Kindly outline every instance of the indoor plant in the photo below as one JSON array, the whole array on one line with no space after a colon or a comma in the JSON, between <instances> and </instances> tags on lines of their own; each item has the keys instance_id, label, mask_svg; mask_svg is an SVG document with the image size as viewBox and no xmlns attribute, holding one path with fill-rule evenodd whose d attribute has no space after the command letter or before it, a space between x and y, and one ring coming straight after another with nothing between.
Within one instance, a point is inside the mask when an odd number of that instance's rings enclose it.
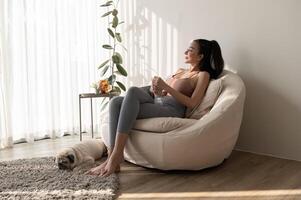
<instances>
[{"instance_id":1,"label":"indoor plant","mask_svg":"<svg viewBox=\"0 0 301 200\"><path fill-rule=\"evenodd\" d=\"M105 94L110 93L114 93L118 95L121 93L121 90L126 91L125 85L121 82L117 80L117 75L122 76L127 76L127 72L123 65L123 59L121 55L117 50L123 48L125 51L126 49L122 44L122 40L121 33L118 31L119 25L124 23L124 21L120 21L118 17L118 11L117 7L118 7L119 0L107 0L100 6L107 9L105 13L101 17L105 17L108 19L108 23L107 32L109 35L110 40L109 44L103 44L102 46L105 50L109 51L109 57L99 65L98 69L101 70L100 76L101 76L100 80L96 83L94 83L92 87L95 88L96 94L101 93ZM107 106L108 101L105 102L105 97L102 102L102 110Z\"/></svg>"},{"instance_id":2,"label":"indoor plant","mask_svg":"<svg viewBox=\"0 0 301 200\"><path fill-rule=\"evenodd\" d=\"M127 72L123 66L123 59L121 55L117 50L117 46L126 49L122 44L122 39L121 34L118 30L120 24L125 23L119 20L117 7L120 0L108 0L100 6L108 9L101 17L108 17L108 23L107 32L110 38L110 44L103 44L102 46L105 50L110 51L109 58L104 61L99 65L98 69L101 70L101 80L96 83L94 83L92 87L94 87L97 93L107 93L114 92L120 94L121 90L126 91L126 88L123 83L117 80L117 75L127 76ZM106 89L102 89L104 84ZM107 103L103 106L105 107Z\"/></svg>"}]
</instances>

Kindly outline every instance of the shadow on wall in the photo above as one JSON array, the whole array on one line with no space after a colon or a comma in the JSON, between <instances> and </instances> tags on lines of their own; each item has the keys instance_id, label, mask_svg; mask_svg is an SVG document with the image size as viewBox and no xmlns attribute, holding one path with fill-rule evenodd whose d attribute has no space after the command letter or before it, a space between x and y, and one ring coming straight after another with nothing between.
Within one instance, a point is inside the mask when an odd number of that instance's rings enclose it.
<instances>
[{"instance_id":1,"label":"shadow on wall","mask_svg":"<svg viewBox=\"0 0 301 200\"><path fill-rule=\"evenodd\" d=\"M264 62L254 58L249 58L248 53L240 49L235 65L239 66L238 74L240 74L246 86L247 95L246 98L244 111L244 115L237 144L236 145L236 149L265 154L288 159L301 160L298 148L299 149L301 138L301 126L299 121L301 118L301 110L289 100L289 98L280 93L281 89L278 91L275 90L276 86L270 83L277 80L281 82L272 73L264 74L266 72L258 72L258 68L252 66L258 65L263 66Z\"/></svg>"},{"instance_id":2,"label":"shadow on wall","mask_svg":"<svg viewBox=\"0 0 301 200\"><path fill-rule=\"evenodd\" d=\"M126 39L131 42L128 44L129 48L130 54L127 54L128 58L127 57L128 63L128 67L130 71L128 78L131 82L130 86L131 85L140 86L145 84L146 79L144 75L148 76L150 75L148 70L145 70L145 74L141 72L141 66L150 66L146 59L146 55L150 55L150 50L148 46L144 44L144 39L143 34L147 29L149 25L149 21L145 18L145 14L141 6L137 6L136 15L132 12L127 11L127 17L131 16L132 20L126 28Z\"/></svg>"},{"instance_id":3,"label":"shadow on wall","mask_svg":"<svg viewBox=\"0 0 301 200\"><path fill-rule=\"evenodd\" d=\"M195 0L174 2L175 1L163 1L155 0L151 1L145 0L127 0L122 2L124 6L125 20L127 25L125 29L126 33L125 41L128 48L127 59L127 68L129 72L128 85L142 85L150 81L152 76L158 75L164 78L173 73L180 67L187 67L184 63L184 52L188 45L190 40L200 38L215 39L223 46L221 38L224 33L217 31L215 25L220 22L216 20L212 23L205 18L209 11L203 6L203 2ZM218 1L209 4L210 8L218 6Z\"/></svg>"},{"instance_id":4,"label":"shadow on wall","mask_svg":"<svg viewBox=\"0 0 301 200\"><path fill-rule=\"evenodd\" d=\"M241 75L246 85L247 91L243 121L239 138L238 137L237 149L275 155L277 157L281 157L289 159L294 159L298 158L301 160L298 148L301 140L301 134L300 136L301 129L298 121L301 119L301 111L298 107L294 105L284 96L276 91L275 91L265 83L255 77Z\"/></svg>"},{"instance_id":5,"label":"shadow on wall","mask_svg":"<svg viewBox=\"0 0 301 200\"><path fill-rule=\"evenodd\" d=\"M129 0L124 2L124 17L127 24L125 31L125 41L128 48L126 64L129 73L128 82L128 86L138 86L150 84L151 79L154 75L158 75L164 78L174 72L178 67L178 32L175 26L174 26L166 19L152 10L148 5L151 2L145 1ZM159 0L156 5L160 5Z\"/></svg>"}]
</instances>

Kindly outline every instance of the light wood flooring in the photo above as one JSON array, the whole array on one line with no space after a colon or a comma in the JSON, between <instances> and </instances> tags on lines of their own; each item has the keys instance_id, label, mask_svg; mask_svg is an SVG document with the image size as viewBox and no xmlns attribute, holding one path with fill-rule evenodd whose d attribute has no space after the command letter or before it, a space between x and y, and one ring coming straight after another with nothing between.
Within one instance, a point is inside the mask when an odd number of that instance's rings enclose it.
<instances>
[{"instance_id":1,"label":"light wood flooring","mask_svg":"<svg viewBox=\"0 0 301 200\"><path fill-rule=\"evenodd\" d=\"M118 199L143 199L152 200L171 199L178 200L182 199L193 200L199 199L234 200L240 199L245 200L255 199L264 200L293 199L301 199L301 162L294 161L276 158L238 151L234 151L229 159L222 164L216 167L204 170L196 171L170 171L166 172L158 170L144 168L125 162L121 165L121 171L119 174L121 184L118 194ZM67 136L61 139L51 140L52 139L38 141L33 144L24 143L15 145L13 148L0 150L0 161L45 156L54 156L59 149L79 142L79 136Z\"/></svg>"}]
</instances>

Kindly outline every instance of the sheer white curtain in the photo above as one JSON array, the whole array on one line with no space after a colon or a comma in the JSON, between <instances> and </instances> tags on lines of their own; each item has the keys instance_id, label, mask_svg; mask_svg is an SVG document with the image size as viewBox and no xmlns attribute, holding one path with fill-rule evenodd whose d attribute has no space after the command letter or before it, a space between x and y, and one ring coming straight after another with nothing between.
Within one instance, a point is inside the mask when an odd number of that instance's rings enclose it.
<instances>
[{"instance_id":1,"label":"sheer white curtain","mask_svg":"<svg viewBox=\"0 0 301 200\"><path fill-rule=\"evenodd\" d=\"M99 6L104 1L93 0L0 0L0 25L1 29L0 58L0 81L1 85L0 102L0 137L1 147L7 147L12 145L13 141L24 140L31 143L37 138L60 136L67 132L72 134L79 131L78 109L78 93L92 92L91 83L99 79L97 67L107 55L101 49L101 45L109 39L104 31L106 26L100 17L102 13ZM87 119L90 113L84 111L83 126L89 127ZM83 104L83 110L89 110L88 105Z\"/></svg>"},{"instance_id":2,"label":"sheer white curtain","mask_svg":"<svg viewBox=\"0 0 301 200\"><path fill-rule=\"evenodd\" d=\"M12 136L11 133L11 127L9 127L8 119L10 118L9 115L9 111L8 113L6 109L10 107L9 102L10 102L8 98L10 95L9 96L9 91L7 91L8 87L10 84L9 79L10 81L9 66L8 53L10 50L7 43L9 39L8 38L8 24L6 19L8 18L8 8L6 2L2 1L0 1L0 32L1 36L0 41L0 140L1 144L0 148L2 147L11 146L13 142ZM6 50L3 49L7 46Z\"/></svg>"}]
</instances>

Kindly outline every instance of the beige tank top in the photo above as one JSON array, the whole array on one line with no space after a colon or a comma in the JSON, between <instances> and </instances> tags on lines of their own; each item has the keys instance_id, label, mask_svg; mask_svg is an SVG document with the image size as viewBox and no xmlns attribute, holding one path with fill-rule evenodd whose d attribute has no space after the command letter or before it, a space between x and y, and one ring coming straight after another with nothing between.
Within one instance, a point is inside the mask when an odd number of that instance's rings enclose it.
<instances>
[{"instance_id":1,"label":"beige tank top","mask_svg":"<svg viewBox=\"0 0 301 200\"><path fill-rule=\"evenodd\" d=\"M175 73L177 74L172 75L172 76L169 81L169 85L176 90L184 94L185 95L190 97L192 94L195 88L196 80L195 82L193 77L195 77L198 73L199 72L194 73L188 77L182 78L178 78L185 73L185 70L180 70L182 71Z\"/></svg>"}]
</instances>

